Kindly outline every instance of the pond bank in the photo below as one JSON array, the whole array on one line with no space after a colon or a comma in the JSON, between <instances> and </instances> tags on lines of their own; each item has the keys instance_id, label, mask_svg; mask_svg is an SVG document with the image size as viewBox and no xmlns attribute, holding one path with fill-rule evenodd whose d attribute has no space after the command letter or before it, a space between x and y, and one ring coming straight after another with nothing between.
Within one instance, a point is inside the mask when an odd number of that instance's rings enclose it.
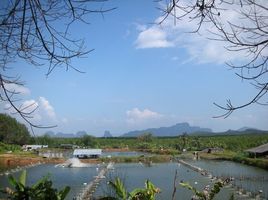
<instances>
[{"instance_id":1,"label":"pond bank","mask_svg":"<svg viewBox=\"0 0 268 200\"><path fill-rule=\"evenodd\" d=\"M170 155L141 155L139 156L117 156L109 158L107 157L103 157L98 159L99 161L104 162L109 162L111 161L117 163L137 163L141 162L146 163L160 163L169 162L174 159L174 157Z\"/></svg>"},{"instance_id":2,"label":"pond bank","mask_svg":"<svg viewBox=\"0 0 268 200\"><path fill-rule=\"evenodd\" d=\"M191 162L187 162L183 160L178 159L177 161L181 164L192 170L201 174L201 175L209 178L211 183L215 184L217 182L221 182L223 185L223 187L227 188L231 187L235 192L233 194L236 200L237 199L262 199L266 199L265 194L262 194L264 190L260 189L259 191L250 191L250 187L243 185L242 187L241 182L242 181L249 181L254 182L255 185L257 180L258 181L262 181L258 179L260 178L255 178L255 179L252 177L248 179L244 179L242 176L238 178L236 176L236 178L230 174L227 176L222 176L224 175L219 176L215 175L212 171L208 170L208 168L202 168L200 167L200 163L196 166L195 163ZM196 161L196 165L199 162L197 161ZM265 182L265 179L262 180Z\"/></svg>"},{"instance_id":3,"label":"pond bank","mask_svg":"<svg viewBox=\"0 0 268 200\"><path fill-rule=\"evenodd\" d=\"M39 157L35 155L28 155L10 154L0 154L0 165L9 168L13 168L19 166L21 167L39 163L56 163L54 164L60 163L65 161L65 159L59 158L45 158Z\"/></svg>"},{"instance_id":4,"label":"pond bank","mask_svg":"<svg viewBox=\"0 0 268 200\"><path fill-rule=\"evenodd\" d=\"M224 160L231 161L248 165L261 168L267 170L268 170L268 159L264 158L251 158L243 156L233 152L224 152L222 153L210 153L212 154L204 153L200 153L199 156L201 159L214 160Z\"/></svg>"},{"instance_id":5,"label":"pond bank","mask_svg":"<svg viewBox=\"0 0 268 200\"><path fill-rule=\"evenodd\" d=\"M173 155L169 154L161 155L157 154L151 155L150 154L146 155L126 156L121 156L101 157L97 159L81 159L80 161L84 163L96 163L107 162L112 161L116 163L136 163L140 162L147 163L153 162L154 163L168 162L176 158L183 159L193 159L193 152L188 152L178 155ZM24 153L20 154L6 153L4 154L0 154L0 166L3 166L3 168L14 168L18 166L22 167L25 166L38 163L52 163L57 164L65 162L68 158L45 158L34 154ZM268 159L250 158L242 156L237 153L233 152L225 152L221 153L199 153L199 158L207 160L226 160L240 163L257 167L262 168L268 170ZM105 149L104 153L110 152L128 152L128 149L122 149L119 151L119 149Z\"/></svg>"}]
</instances>

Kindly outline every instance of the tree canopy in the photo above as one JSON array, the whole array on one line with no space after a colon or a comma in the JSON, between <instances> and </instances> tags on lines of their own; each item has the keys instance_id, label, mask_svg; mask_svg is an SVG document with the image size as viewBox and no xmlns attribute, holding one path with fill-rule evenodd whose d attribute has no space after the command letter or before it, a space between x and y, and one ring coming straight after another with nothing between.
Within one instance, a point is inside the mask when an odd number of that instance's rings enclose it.
<instances>
[{"instance_id":1,"label":"tree canopy","mask_svg":"<svg viewBox=\"0 0 268 200\"><path fill-rule=\"evenodd\" d=\"M29 141L31 137L27 128L24 124L20 123L14 118L13 118L6 114L0 114L0 142L3 142L9 144L16 144L21 145L25 144Z\"/></svg>"}]
</instances>

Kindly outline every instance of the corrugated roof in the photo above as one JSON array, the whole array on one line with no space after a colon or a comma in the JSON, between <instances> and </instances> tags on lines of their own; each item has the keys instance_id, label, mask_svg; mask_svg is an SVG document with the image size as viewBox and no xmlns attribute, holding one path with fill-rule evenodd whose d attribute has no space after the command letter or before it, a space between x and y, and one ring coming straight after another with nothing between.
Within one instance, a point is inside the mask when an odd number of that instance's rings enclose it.
<instances>
[{"instance_id":1,"label":"corrugated roof","mask_svg":"<svg viewBox=\"0 0 268 200\"><path fill-rule=\"evenodd\" d=\"M268 151L268 142L267 144L261 145L257 147L246 150L247 152L256 153L263 153Z\"/></svg>"},{"instance_id":2,"label":"corrugated roof","mask_svg":"<svg viewBox=\"0 0 268 200\"><path fill-rule=\"evenodd\" d=\"M74 157L76 155L101 155L102 151L101 149L75 149L73 153Z\"/></svg>"}]
</instances>

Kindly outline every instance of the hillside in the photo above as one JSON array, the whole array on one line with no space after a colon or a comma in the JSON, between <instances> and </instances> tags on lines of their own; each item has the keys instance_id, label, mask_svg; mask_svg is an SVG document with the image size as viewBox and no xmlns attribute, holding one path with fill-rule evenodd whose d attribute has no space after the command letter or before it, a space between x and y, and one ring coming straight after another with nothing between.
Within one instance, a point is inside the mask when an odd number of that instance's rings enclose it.
<instances>
[{"instance_id":1,"label":"hillside","mask_svg":"<svg viewBox=\"0 0 268 200\"><path fill-rule=\"evenodd\" d=\"M196 126L191 126L187 123L185 122L183 123L178 123L175 125L169 127L151 128L143 130L141 130L131 131L122 135L122 137L136 137L146 132L149 132L153 134L153 136L174 136L181 135L185 132L189 134L194 133L200 132L211 133L212 131L211 129L207 128L203 128Z\"/></svg>"}]
</instances>

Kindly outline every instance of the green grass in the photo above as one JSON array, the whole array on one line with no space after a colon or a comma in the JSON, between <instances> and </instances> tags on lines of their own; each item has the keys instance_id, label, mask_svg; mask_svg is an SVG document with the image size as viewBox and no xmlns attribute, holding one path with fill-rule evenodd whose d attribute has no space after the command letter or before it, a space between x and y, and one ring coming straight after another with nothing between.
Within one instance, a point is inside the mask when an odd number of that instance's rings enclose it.
<instances>
[{"instance_id":1,"label":"green grass","mask_svg":"<svg viewBox=\"0 0 268 200\"><path fill-rule=\"evenodd\" d=\"M16 153L21 151L21 146L17 145L9 144L7 144L0 142L0 153L15 152L16 152Z\"/></svg>"},{"instance_id":2,"label":"green grass","mask_svg":"<svg viewBox=\"0 0 268 200\"><path fill-rule=\"evenodd\" d=\"M155 155L151 156L124 156L116 157L106 158L108 157L102 158L97 159L102 162L107 162L112 161L118 163L136 163L141 162L146 163L151 162L155 163L168 162L173 158L173 156L167 155Z\"/></svg>"},{"instance_id":3,"label":"green grass","mask_svg":"<svg viewBox=\"0 0 268 200\"><path fill-rule=\"evenodd\" d=\"M214 153L210 154L204 153L200 154L200 157L204 159L212 159L223 160L227 160L245 164L248 165L259 167L268 170L268 159L264 158L251 158L247 156L248 155L242 152L241 152L223 151L225 152L218 153Z\"/></svg>"}]
</instances>

